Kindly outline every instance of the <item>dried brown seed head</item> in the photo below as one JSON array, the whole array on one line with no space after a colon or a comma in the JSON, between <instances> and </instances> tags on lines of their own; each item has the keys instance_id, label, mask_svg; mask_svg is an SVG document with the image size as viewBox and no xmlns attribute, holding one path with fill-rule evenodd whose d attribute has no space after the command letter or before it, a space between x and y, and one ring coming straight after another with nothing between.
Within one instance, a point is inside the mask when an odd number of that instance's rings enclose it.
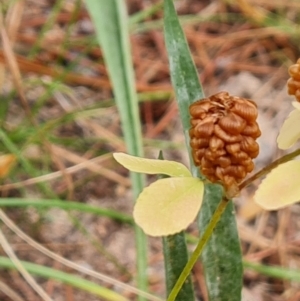
<instances>
[{"instance_id":1,"label":"dried brown seed head","mask_svg":"<svg viewBox=\"0 0 300 301\"><path fill-rule=\"evenodd\" d=\"M240 143L233 143L231 144L227 144L226 147L225 147L228 154L234 154L240 151L241 145Z\"/></svg>"},{"instance_id":2,"label":"dried brown seed head","mask_svg":"<svg viewBox=\"0 0 300 301\"><path fill-rule=\"evenodd\" d=\"M235 102L231 110L233 112L238 115L244 119L249 122L254 121L256 120L258 113L256 104L253 101L249 100L246 102L236 97L235 98Z\"/></svg>"},{"instance_id":3,"label":"dried brown seed head","mask_svg":"<svg viewBox=\"0 0 300 301\"><path fill-rule=\"evenodd\" d=\"M216 123L214 126L214 134L225 142L228 143L233 143L238 142L242 140L242 136L240 135L233 135L222 129L219 124Z\"/></svg>"},{"instance_id":4,"label":"dried brown seed head","mask_svg":"<svg viewBox=\"0 0 300 301\"><path fill-rule=\"evenodd\" d=\"M243 139L240 144L242 150L248 153L253 152L257 152L259 149L259 147L254 138L250 136L244 136Z\"/></svg>"},{"instance_id":5,"label":"dried brown seed head","mask_svg":"<svg viewBox=\"0 0 300 301\"><path fill-rule=\"evenodd\" d=\"M289 75L292 77L287 81L288 93L289 95L293 95L295 96L297 101L300 102L300 59L298 59L296 64L293 65L289 67Z\"/></svg>"},{"instance_id":6,"label":"dried brown seed head","mask_svg":"<svg viewBox=\"0 0 300 301\"><path fill-rule=\"evenodd\" d=\"M210 136L209 143L209 147L211 151L215 152L220 149L223 149L224 147L224 141L216 136L214 134L211 138Z\"/></svg>"},{"instance_id":7,"label":"dried brown seed head","mask_svg":"<svg viewBox=\"0 0 300 301\"><path fill-rule=\"evenodd\" d=\"M190 114L193 114L194 117L197 118L203 119L206 115L211 106L211 103L208 101L203 100L205 101L201 102L203 101L197 101L190 106Z\"/></svg>"},{"instance_id":8,"label":"dried brown seed head","mask_svg":"<svg viewBox=\"0 0 300 301\"><path fill-rule=\"evenodd\" d=\"M229 112L227 115L220 119L218 125L225 131L231 134L236 135L240 134L243 131L247 124L246 120L243 119L243 118L232 112Z\"/></svg>"},{"instance_id":9,"label":"dried brown seed head","mask_svg":"<svg viewBox=\"0 0 300 301\"><path fill-rule=\"evenodd\" d=\"M209 142L210 142L208 138L204 139L206 138L193 138L192 140L191 138L190 144L192 148L196 148L197 149L209 146Z\"/></svg>"},{"instance_id":10,"label":"dried brown seed head","mask_svg":"<svg viewBox=\"0 0 300 301\"><path fill-rule=\"evenodd\" d=\"M243 98L231 96L226 92L220 92L208 98L197 101L190 106L191 121L190 138L190 143L195 164L200 167L203 174L212 182L221 182L224 186L226 190L231 196L238 191L238 184L245 178L246 174L252 171L254 167L252 159L258 155L259 147L255 140L261 135L256 119L258 114L256 105L253 101Z\"/></svg>"},{"instance_id":11,"label":"dried brown seed head","mask_svg":"<svg viewBox=\"0 0 300 301\"><path fill-rule=\"evenodd\" d=\"M256 121L253 122L249 123L248 123L246 127L244 129L241 134L247 137L248 136L249 136L255 139L259 137L261 134L259 127Z\"/></svg>"},{"instance_id":12,"label":"dried brown seed head","mask_svg":"<svg viewBox=\"0 0 300 301\"><path fill-rule=\"evenodd\" d=\"M198 123L194 126L193 131L194 129L194 134L196 138L210 138L214 130L214 122L208 115L206 118L202 120L198 120Z\"/></svg>"},{"instance_id":13,"label":"dried brown seed head","mask_svg":"<svg viewBox=\"0 0 300 301\"><path fill-rule=\"evenodd\" d=\"M224 168L231 165L231 161L229 157L225 156L221 156L219 157L215 160L215 164L220 166L220 167Z\"/></svg>"}]
</instances>

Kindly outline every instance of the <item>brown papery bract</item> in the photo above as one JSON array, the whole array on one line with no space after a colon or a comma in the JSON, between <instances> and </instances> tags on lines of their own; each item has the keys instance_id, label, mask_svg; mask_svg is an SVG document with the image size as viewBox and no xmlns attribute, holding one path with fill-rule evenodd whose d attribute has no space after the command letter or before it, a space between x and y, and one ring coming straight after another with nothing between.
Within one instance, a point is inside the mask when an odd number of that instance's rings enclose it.
<instances>
[{"instance_id":1,"label":"brown papery bract","mask_svg":"<svg viewBox=\"0 0 300 301\"><path fill-rule=\"evenodd\" d=\"M238 191L238 184L244 179L247 174L253 170L254 166L252 159L258 155L259 147L255 140L262 134L256 121L258 113L256 104L251 100L234 96L230 96L227 92L220 92L210 97L197 101L190 106L191 121L190 138L190 143L195 164L207 178L212 182L220 182L224 187L227 193L230 197L234 196Z\"/></svg>"},{"instance_id":2,"label":"brown papery bract","mask_svg":"<svg viewBox=\"0 0 300 301\"><path fill-rule=\"evenodd\" d=\"M234 113L230 112L229 112L227 116L225 116L219 120L219 126L225 131L231 134L236 135L240 134L246 126L247 124L246 120Z\"/></svg>"}]
</instances>

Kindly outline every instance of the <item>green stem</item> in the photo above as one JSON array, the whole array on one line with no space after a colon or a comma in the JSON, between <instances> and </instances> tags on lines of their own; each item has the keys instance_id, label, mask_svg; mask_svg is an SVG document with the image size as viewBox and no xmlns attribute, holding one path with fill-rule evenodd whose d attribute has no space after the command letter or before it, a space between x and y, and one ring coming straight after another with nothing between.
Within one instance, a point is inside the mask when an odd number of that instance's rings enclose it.
<instances>
[{"instance_id":1,"label":"green stem","mask_svg":"<svg viewBox=\"0 0 300 301\"><path fill-rule=\"evenodd\" d=\"M212 233L220 219L226 207L230 200L224 197L223 197L217 208L214 213L208 225L205 230L204 234L203 234L190 258L179 277L168 298L167 301L175 301L176 298L182 286L186 280L197 260L201 254L205 246L212 234Z\"/></svg>"},{"instance_id":2,"label":"green stem","mask_svg":"<svg viewBox=\"0 0 300 301\"><path fill-rule=\"evenodd\" d=\"M257 179L267 174L279 165L287 162L293 159L297 156L300 155L300 149L298 149L293 152L283 156L280 158L274 161L249 178L243 182L239 185L239 190L241 190L249 185Z\"/></svg>"}]
</instances>

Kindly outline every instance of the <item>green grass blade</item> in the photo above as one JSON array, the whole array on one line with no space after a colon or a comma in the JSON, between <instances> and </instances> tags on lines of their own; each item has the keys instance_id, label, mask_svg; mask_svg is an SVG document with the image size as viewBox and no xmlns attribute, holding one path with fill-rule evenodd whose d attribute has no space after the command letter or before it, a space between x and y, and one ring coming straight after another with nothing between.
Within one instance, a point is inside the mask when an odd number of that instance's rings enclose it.
<instances>
[{"instance_id":1,"label":"green grass blade","mask_svg":"<svg viewBox=\"0 0 300 301\"><path fill-rule=\"evenodd\" d=\"M128 29L128 24L125 1L115 0L87 0L86 4L95 26L97 37L102 49L113 87L116 103L120 112L122 127L129 155L143 156L142 145L141 126L139 118L138 103L135 87L133 68L130 50L130 43ZM147 290L147 274L146 276L147 266L146 237L140 228L136 228L137 263L138 275L138 287L142 290ZM144 178L141 174L131 173L134 196L135 200L143 188L144 184Z\"/></svg>"},{"instance_id":2,"label":"green grass blade","mask_svg":"<svg viewBox=\"0 0 300 301\"><path fill-rule=\"evenodd\" d=\"M47 20L43 26L39 31L38 37L35 43L31 49L29 54L28 57L32 59L39 51L41 47L42 42L46 35L47 31L54 27L55 21L63 6L64 2L63 0L59 0L54 2L48 18Z\"/></svg>"},{"instance_id":3,"label":"green grass blade","mask_svg":"<svg viewBox=\"0 0 300 301\"><path fill-rule=\"evenodd\" d=\"M242 257L235 216L235 210L232 201L230 201L214 231L207 245L204 249L201 257L205 270L204 268L206 282L210 299L214 301L227 301L229 295L231 301L241 301L241 295L243 274ZM223 188L218 185L208 184L206 186L204 198L205 200L200 211L198 220L199 228L204 230L218 205L222 196Z\"/></svg>"},{"instance_id":4,"label":"green grass blade","mask_svg":"<svg viewBox=\"0 0 300 301\"><path fill-rule=\"evenodd\" d=\"M217 301L225 300L240 301L242 284L242 259L239 240L235 218L233 214L233 207L232 202L230 202L217 227L203 252L202 257L210 300ZM171 77L180 111L180 115L184 130L185 138L190 157L189 134L190 122L189 105L199 98L203 98L204 96L195 66L192 60L190 52L183 32L178 19L172 0L164 0L164 15L165 37L169 60ZM222 197L222 190L220 186L216 185L206 185L204 201L199 216L198 222L201 233L206 227L206 226ZM191 169L194 176L201 176L191 159Z\"/></svg>"},{"instance_id":5,"label":"green grass blade","mask_svg":"<svg viewBox=\"0 0 300 301\"><path fill-rule=\"evenodd\" d=\"M29 262L21 261L21 263L28 272L34 275L56 280L60 281L64 283L88 292L104 299L104 300L115 301L128 301L130 300L117 293L90 281L77 276L54 269L47 267L35 264ZM15 269L13 262L8 258L4 257L0 257L0 268L5 269Z\"/></svg>"},{"instance_id":6,"label":"green grass blade","mask_svg":"<svg viewBox=\"0 0 300 301\"><path fill-rule=\"evenodd\" d=\"M188 132L190 125L189 105L196 100L204 97L203 90L198 78L198 74L192 59L188 48L186 39L184 35L176 14L172 0L165 0L164 5L164 23L165 41L168 53L171 77L172 82L176 97L178 102L181 120L183 125L186 141L189 149L189 137Z\"/></svg>"},{"instance_id":7,"label":"green grass blade","mask_svg":"<svg viewBox=\"0 0 300 301\"><path fill-rule=\"evenodd\" d=\"M136 13L130 17L129 22L129 24L133 24L141 22L146 19L150 17L162 8L163 4L163 2L161 1L157 3L156 3L145 9Z\"/></svg>"},{"instance_id":8,"label":"green grass blade","mask_svg":"<svg viewBox=\"0 0 300 301\"><path fill-rule=\"evenodd\" d=\"M253 270L267 276L283 280L288 280L298 282L300 282L300 270L292 270L290 269L277 266L268 266L244 261L244 267L247 269Z\"/></svg>"},{"instance_id":9,"label":"green grass blade","mask_svg":"<svg viewBox=\"0 0 300 301\"><path fill-rule=\"evenodd\" d=\"M167 295L169 295L176 282L178 278L185 266L188 260L188 255L185 237L184 232L174 235L163 237L163 243L164 261L165 267L166 281ZM190 276L182 287L175 301L193 301L195 300L193 288Z\"/></svg>"},{"instance_id":10,"label":"green grass blade","mask_svg":"<svg viewBox=\"0 0 300 301\"><path fill-rule=\"evenodd\" d=\"M142 153L141 140L141 128L139 120L139 116L137 102L137 96L135 91L135 87L129 43L127 20L124 1L120 1L114 0L110 1L102 0L88 0L86 4L95 26L97 37L102 49L107 67L109 71L110 79L113 85L113 90L115 98L121 117L122 126L124 133L125 139L128 143L128 151L134 155Z\"/></svg>"},{"instance_id":11,"label":"green grass blade","mask_svg":"<svg viewBox=\"0 0 300 301\"><path fill-rule=\"evenodd\" d=\"M122 222L133 224L133 220L132 217L114 210L93 206L83 203L68 201L63 201L55 199L52 200L48 199L28 200L20 198L0 198L0 207L26 207L31 206L37 208L51 208L55 207L60 208L66 210L76 210L82 212L89 213L100 216L105 216L116 220Z\"/></svg>"}]
</instances>

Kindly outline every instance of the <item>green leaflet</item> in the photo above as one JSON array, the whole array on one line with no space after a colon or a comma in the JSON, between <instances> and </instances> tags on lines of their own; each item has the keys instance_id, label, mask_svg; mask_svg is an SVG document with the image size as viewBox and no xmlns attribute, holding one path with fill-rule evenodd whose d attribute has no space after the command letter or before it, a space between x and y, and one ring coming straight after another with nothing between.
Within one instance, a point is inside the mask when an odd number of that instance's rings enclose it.
<instances>
[{"instance_id":1,"label":"green leaflet","mask_svg":"<svg viewBox=\"0 0 300 301\"><path fill-rule=\"evenodd\" d=\"M223 300L240 301L242 285L242 259L239 240L235 218L233 214L233 204L230 202L217 228L214 232L205 249L202 256L202 260L205 272L210 301L219 301ZM189 105L196 100L205 97L198 79L198 75L195 67L184 35L177 16L172 0L164 0L164 14L165 40L168 52L172 82L176 95L179 106L187 147L190 155L189 136L188 131L190 127ZM221 187L217 185L206 185L204 201L199 216L198 222L200 231L203 232L217 205L221 201L222 191ZM191 169L194 176L201 176L191 159Z\"/></svg>"},{"instance_id":2,"label":"green leaflet","mask_svg":"<svg viewBox=\"0 0 300 301\"><path fill-rule=\"evenodd\" d=\"M202 181L193 177L167 177L156 181L144 189L142 193L139 196L134 207L133 216L136 223L138 225L143 229L146 234L153 236L163 236L172 235L184 230L195 220L202 203L204 191L204 186Z\"/></svg>"},{"instance_id":3,"label":"green leaflet","mask_svg":"<svg viewBox=\"0 0 300 301\"><path fill-rule=\"evenodd\" d=\"M261 183L255 193L254 198L255 202L265 209L268 210L277 210L300 201L300 189L299 185L300 171L300 160L293 160L282 164L281 164L271 171Z\"/></svg>"},{"instance_id":4,"label":"green leaflet","mask_svg":"<svg viewBox=\"0 0 300 301\"><path fill-rule=\"evenodd\" d=\"M131 156L127 154L123 153L114 153L113 155L115 159L118 163L122 165L129 170L140 173L151 174L162 174L167 175L171 177L193 177L187 167L180 163L175 161L164 160L150 159ZM1 155L0 158L1 160Z\"/></svg>"}]
</instances>

